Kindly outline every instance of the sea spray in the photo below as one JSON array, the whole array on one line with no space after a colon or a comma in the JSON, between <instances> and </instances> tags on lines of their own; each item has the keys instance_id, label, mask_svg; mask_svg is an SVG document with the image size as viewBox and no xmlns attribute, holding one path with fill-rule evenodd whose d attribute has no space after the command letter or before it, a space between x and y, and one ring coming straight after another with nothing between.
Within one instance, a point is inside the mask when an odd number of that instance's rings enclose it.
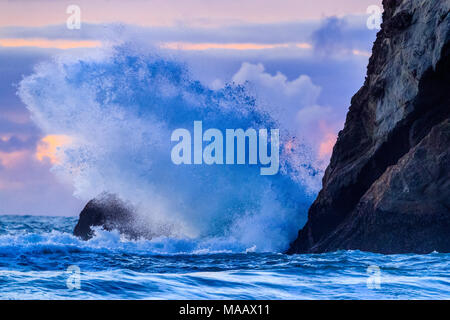
<instances>
[{"instance_id":1,"label":"sea spray","mask_svg":"<svg viewBox=\"0 0 450 320\"><path fill-rule=\"evenodd\" d=\"M212 90L192 78L187 67L182 63L122 46L118 46L81 57L68 54L37 66L33 74L23 79L19 87L19 95L30 111L35 122L46 135L56 134L70 137L70 142L59 149L59 156L52 169L57 176L73 184L76 196L88 201L103 192L113 193L132 203L140 214L140 220L152 227L155 233L165 237L186 238L231 239L247 247L256 246L256 251L280 251L286 248L306 219L306 211L319 187L322 172L314 167L314 161L309 149L300 144L269 114L261 109L243 85L229 84L218 90ZM271 176L261 176L258 167L250 165L236 166L177 166L171 160L171 133L176 129L188 126L200 119L205 129L214 128L224 131L228 128L259 129L280 127L280 168L278 174Z\"/></svg>"}]
</instances>

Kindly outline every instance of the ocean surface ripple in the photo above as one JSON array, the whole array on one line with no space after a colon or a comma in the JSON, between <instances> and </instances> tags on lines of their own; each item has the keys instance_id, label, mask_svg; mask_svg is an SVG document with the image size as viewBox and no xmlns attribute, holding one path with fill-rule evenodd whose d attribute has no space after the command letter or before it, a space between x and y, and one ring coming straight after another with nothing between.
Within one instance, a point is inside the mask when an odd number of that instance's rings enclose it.
<instances>
[{"instance_id":1,"label":"ocean surface ripple","mask_svg":"<svg viewBox=\"0 0 450 320\"><path fill-rule=\"evenodd\" d=\"M119 233L97 230L97 236L86 242L73 237L71 233L76 222L76 217L0 216L0 299L7 299L450 299L450 255L441 253L392 255L375 254L356 251L343 251L325 254L289 255L270 252L262 253L233 242L228 238L207 240L160 238L152 240L129 241L120 237ZM80 289L72 288L66 284L72 275L66 271L71 266L77 266L80 271Z\"/></svg>"}]
</instances>

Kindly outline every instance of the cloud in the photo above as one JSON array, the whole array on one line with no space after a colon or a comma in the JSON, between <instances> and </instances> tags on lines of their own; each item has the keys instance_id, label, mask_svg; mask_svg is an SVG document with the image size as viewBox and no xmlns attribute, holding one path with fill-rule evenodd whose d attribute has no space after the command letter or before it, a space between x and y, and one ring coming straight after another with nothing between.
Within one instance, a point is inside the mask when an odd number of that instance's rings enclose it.
<instances>
[{"instance_id":1,"label":"cloud","mask_svg":"<svg viewBox=\"0 0 450 320\"><path fill-rule=\"evenodd\" d=\"M330 18L326 19L322 26L314 32L312 36L315 50L322 52L333 52L338 50L336 49L341 49L343 45L342 43L344 38L343 35L343 28L345 24L344 20L335 17Z\"/></svg>"},{"instance_id":2,"label":"cloud","mask_svg":"<svg viewBox=\"0 0 450 320\"><path fill-rule=\"evenodd\" d=\"M77 32L67 29L65 24L34 27L0 27L0 38L5 39L30 39L37 38L53 40L103 40L108 41L126 39L141 39L151 43L162 42L218 43L255 43L264 44L305 42L310 34L320 26L320 20L308 21L287 22L264 24L252 24L244 23L228 26L206 27L196 27L183 25L147 27L132 24L114 23L96 24L84 23L82 28Z\"/></svg>"},{"instance_id":3,"label":"cloud","mask_svg":"<svg viewBox=\"0 0 450 320\"><path fill-rule=\"evenodd\" d=\"M89 23L84 23L82 28L76 32L68 29L65 24L43 26L37 27L0 27L0 42L8 43L8 39L16 42L35 41L40 38L41 47L45 39L55 42L64 40L73 45L79 45L76 41L86 41L85 46L94 44L88 41L113 42L127 41L131 39L136 42L157 45L161 43L163 47L175 49L198 46L215 47L222 45L252 45L252 49L259 46L260 49L266 49L271 46L290 45L294 46L298 45L302 48L311 48L311 40L317 49L322 51L334 49L335 47L365 51L369 49L367 40L375 36L375 31L366 29L366 15L355 16L333 17L322 19L286 22L256 23L241 22L233 25L209 26L195 26L183 24L168 26L155 26L151 27L139 25L120 23L105 23L101 24ZM48 42L45 47L50 47ZM59 44L60 48L65 44Z\"/></svg>"},{"instance_id":4,"label":"cloud","mask_svg":"<svg viewBox=\"0 0 450 320\"><path fill-rule=\"evenodd\" d=\"M247 0L243 1L235 0L222 1L214 0L154 0L150 1L136 0L130 0L126 2L119 0L78 0L74 2L81 7L82 24L95 21L109 22L118 21L156 27L154 26L183 24L190 26L195 25L210 26L227 25L239 23L271 23L283 21L308 20L317 19L323 16L337 15L341 16L354 13L364 13L368 5L381 4L381 0L340 0L338 4L336 0L323 0L311 2L310 0ZM68 16L66 12L68 1L31 0L0 1L0 25L25 25L34 27L46 24L64 23Z\"/></svg>"},{"instance_id":5,"label":"cloud","mask_svg":"<svg viewBox=\"0 0 450 320\"><path fill-rule=\"evenodd\" d=\"M180 50L200 51L207 50L215 49L234 50L261 50L270 49L287 48L291 47L303 49L310 49L313 47L307 43L294 43L290 44L286 43L264 44L252 43L197 43L175 42L168 42L166 43L162 43L160 47L165 49Z\"/></svg>"},{"instance_id":6,"label":"cloud","mask_svg":"<svg viewBox=\"0 0 450 320\"><path fill-rule=\"evenodd\" d=\"M324 20L319 28L313 32L311 37L315 52L324 55L344 56L345 55L357 55L370 56L371 43L368 39L375 39L376 30L369 30L365 24L365 17L357 17L353 16L340 18L336 17L329 17Z\"/></svg>"},{"instance_id":7,"label":"cloud","mask_svg":"<svg viewBox=\"0 0 450 320\"><path fill-rule=\"evenodd\" d=\"M71 187L58 181L50 171L50 165L48 162L44 163L37 160L33 151L24 149L19 151L9 152L8 153L0 151L0 214L29 214L69 216L77 215L85 204L72 196L73 191Z\"/></svg>"},{"instance_id":8,"label":"cloud","mask_svg":"<svg viewBox=\"0 0 450 320\"><path fill-rule=\"evenodd\" d=\"M232 81L237 84L245 84L253 88L254 93L257 98L259 106L269 112L277 121L281 129L286 131L297 138L308 144L316 153L317 158L325 163L329 158L333 146L335 142L338 128L342 125L343 118L339 113L335 113L331 107L318 105L318 100L322 89L314 83L308 75L300 75L296 78L290 81L284 73L278 72L273 75L267 72L263 64L259 64L243 63L241 67L232 78Z\"/></svg>"},{"instance_id":9,"label":"cloud","mask_svg":"<svg viewBox=\"0 0 450 320\"><path fill-rule=\"evenodd\" d=\"M10 136L12 137L4 136L0 136L0 151L7 152L11 152L19 150L28 149L30 149L29 150L34 148L36 144L36 137L32 136L25 139L21 139L17 136Z\"/></svg>"},{"instance_id":10,"label":"cloud","mask_svg":"<svg viewBox=\"0 0 450 320\"><path fill-rule=\"evenodd\" d=\"M6 39L0 39L0 46L7 47L25 47L48 48L66 49L83 48L93 48L101 46L101 41L78 40L80 41L66 40L52 40L35 38L31 39L15 38L8 38Z\"/></svg>"},{"instance_id":11,"label":"cloud","mask_svg":"<svg viewBox=\"0 0 450 320\"><path fill-rule=\"evenodd\" d=\"M0 48L0 99L0 214L31 214L54 215L77 215L82 207L83 202L72 196L73 191L68 185L58 181L50 171L51 161L44 157L42 162L37 159L36 154L38 143L42 137L40 130L31 122L29 112L16 95L16 84L21 80L23 75L30 74L34 66L40 62L50 59L50 54L56 52L45 49L19 48Z\"/></svg>"},{"instance_id":12,"label":"cloud","mask_svg":"<svg viewBox=\"0 0 450 320\"><path fill-rule=\"evenodd\" d=\"M61 151L62 147L66 147L71 143L71 138L67 136L63 135L47 135L39 141L39 144L37 145L36 158L40 161L44 161L47 159L53 164L57 164L61 162L61 157L63 153Z\"/></svg>"},{"instance_id":13,"label":"cloud","mask_svg":"<svg viewBox=\"0 0 450 320\"><path fill-rule=\"evenodd\" d=\"M232 81L238 84L245 84L247 81L252 86L260 104L270 112L268 113L277 115L278 121L290 130L294 129L295 124L292 120L292 113L316 102L321 90L318 86L314 85L309 77L305 75L301 75L291 81L282 73L278 72L274 75L267 73L263 65L259 64L243 63L241 67L236 74L232 77Z\"/></svg>"},{"instance_id":14,"label":"cloud","mask_svg":"<svg viewBox=\"0 0 450 320\"><path fill-rule=\"evenodd\" d=\"M27 156L27 150L23 150L19 151L7 152L0 151L0 166L3 168L10 168L15 167L22 163L23 163L23 159Z\"/></svg>"}]
</instances>

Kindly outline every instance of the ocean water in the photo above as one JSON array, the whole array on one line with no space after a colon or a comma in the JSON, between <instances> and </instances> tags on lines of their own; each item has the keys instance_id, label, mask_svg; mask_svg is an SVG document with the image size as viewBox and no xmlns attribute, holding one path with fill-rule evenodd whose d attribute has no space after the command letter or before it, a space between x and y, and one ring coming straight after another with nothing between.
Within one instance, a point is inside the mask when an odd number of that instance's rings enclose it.
<instances>
[{"instance_id":1,"label":"ocean water","mask_svg":"<svg viewBox=\"0 0 450 320\"><path fill-rule=\"evenodd\" d=\"M228 83L220 88L213 88L198 80L188 65L178 58L165 56L163 52L147 51L131 43L72 54L68 53L36 66L32 74L24 77L18 86L18 95L29 110L34 122L51 141L58 142L51 169L57 178L72 185L76 197L87 201L105 192L116 195L134 206L137 221L159 236L150 240L128 241L115 232L98 231L93 239L84 243L71 235L77 218L0 216L0 297L6 299L264 299L367 299L450 298L449 279L449 255L442 254L386 256L359 252L340 252L318 255L282 255L307 219L307 211L320 189L325 162L317 157L313 136L321 141L320 130L299 131L298 118L313 119L309 127L318 128L324 112L313 112L320 91L307 76L298 77L294 84L303 94L297 110L285 110L289 100L279 96L276 105L266 102L261 92L254 92L250 83ZM175 165L171 160L171 133L178 128L192 130L194 121L202 121L204 129L280 129L280 166L278 175L262 176L258 165Z\"/></svg>"},{"instance_id":2,"label":"ocean water","mask_svg":"<svg viewBox=\"0 0 450 320\"><path fill-rule=\"evenodd\" d=\"M193 240L170 238L160 238L149 241L145 240L131 241L121 238L118 233L98 230L96 237L86 242L73 237L71 233L77 220L73 217L0 216L0 299L7 299L450 299L450 255L439 253L423 255L408 254L400 255L384 255L352 251L343 251L323 254L287 255L277 252L256 252L254 247L246 248L228 239Z\"/></svg>"}]
</instances>

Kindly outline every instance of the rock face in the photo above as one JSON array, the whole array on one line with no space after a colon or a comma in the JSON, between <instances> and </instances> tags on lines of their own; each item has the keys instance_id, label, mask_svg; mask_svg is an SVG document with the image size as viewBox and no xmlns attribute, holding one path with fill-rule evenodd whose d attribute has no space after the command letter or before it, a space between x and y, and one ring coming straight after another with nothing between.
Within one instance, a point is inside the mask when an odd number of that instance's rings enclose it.
<instances>
[{"instance_id":1,"label":"rock face","mask_svg":"<svg viewBox=\"0 0 450 320\"><path fill-rule=\"evenodd\" d=\"M132 239L142 238L141 237L149 239L151 238L151 233L147 229L145 224L140 224L132 207L116 197L116 196L109 194L104 194L90 201L87 204L80 214L79 220L74 229L73 234L85 240L89 240L95 234L91 227L100 227L107 231L118 230L122 234Z\"/></svg>"},{"instance_id":2,"label":"rock face","mask_svg":"<svg viewBox=\"0 0 450 320\"><path fill-rule=\"evenodd\" d=\"M450 1L422 0L384 0L383 24L375 42L364 85L352 99L344 128L340 133L329 165L324 176L322 189L309 211L307 224L299 231L298 238L292 243L288 253L317 253L345 249L387 253L409 253L450 252L450 19Z\"/></svg>"}]
</instances>

